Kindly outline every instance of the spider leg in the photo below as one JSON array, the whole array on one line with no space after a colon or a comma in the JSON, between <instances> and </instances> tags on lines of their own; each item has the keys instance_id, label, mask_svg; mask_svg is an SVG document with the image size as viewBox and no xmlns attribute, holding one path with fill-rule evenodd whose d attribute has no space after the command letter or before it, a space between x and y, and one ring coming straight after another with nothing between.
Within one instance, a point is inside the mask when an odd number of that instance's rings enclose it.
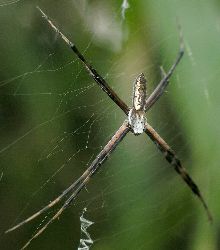
<instances>
[{"instance_id":1,"label":"spider leg","mask_svg":"<svg viewBox=\"0 0 220 250\"><path fill-rule=\"evenodd\" d=\"M180 161L177 157L175 153L170 147L159 135L147 122L145 129L146 129L145 132L156 145L160 151L164 154L164 156L169 163L173 166L176 171L187 184L191 190L199 199L202 203L205 210L207 214L209 221L212 222L212 216L204 199L198 187L187 172L185 168L182 165Z\"/></svg>"},{"instance_id":2,"label":"spider leg","mask_svg":"<svg viewBox=\"0 0 220 250\"><path fill-rule=\"evenodd\" d=\"M71 195L65 202L63 205L55 214L46 224L35 233L21 249L21 250L27 248L30 243L46 230L47 227L54 221L59 218L59 217L64 211L71 203L76 197L78 194L88 182L90 178L89 174L87 177L85 177L83 181L79 186Z\"/></svg>"},{"instance_id":3,"label":"spider leg","mask_svg":"<svg viewBox=\"0 0 220 250\"><path fill-rule=\"evenodd\" d=\"M78 49L75 44L70 41L53 23L45 13L38 7L37 7L49 24L57 33L67 44L76 55L81 61L89 73L92 77L98 84L101 88L125 113L126 114L128 114L129 110L128 106L123 102L115 92L108 84L102 76L95 70L91 64L87 62L87 61L80 51Z\"/></svg>"},{"instance_id":4,"label":"spider leg","mask_svg":"<svg viewBox=\"0 0 220 250\"><path fill-rule=\"evenodd\" d=\"M19 223L13 227L4 232L7 233L8 233L17 229L18 228L31 221L45 212L54 206L58 203L71 191L78 186L81 180L81 176L79 179L72 184L66 189L57 197L47 205L40 210L35 213L23 221Z\"/></svg>"},{"instance_id":5,"label":"spider leg","mask_svg":"<svg viewBox=\"0 0 220 250\"><path fill-rule=\"evenodd\" d=\"M164 75L162 79L155 89L147 99L146 102L145 107L145 111L148 111L153 105L160 97L164 92L169 83L169 80L173 73L183 56L184 52L184 46L182 34L180 26L178 25L179 30L180 46L179 51L177 57L175 61L168 72L167 74L163 69L162 71L163 75Z\"/></svg>"},{"instance_id":6,"label":"spider leg","mask_svg":"<svg viewBox=\"0 0 220 250\"><path fill-rule=\"evenodd\" d=\"M30 243L33 239L37 238L48 226L50 224L62 214L62 213L77 196L79 193L85 186L90 179L99 169L103 163L113 151L116 147L123 139L130 130L129 124L126 120L122 125L107 144L94 160L86 171L82 174L80 178L66 189L63 193L42 209L37 212L25 220L21 222L15 226L6 231L6 233L10 232L18 228L32 220L56 204L61 201L62 198L72 191L72 193L68 199L66 200L64 204L58 211L42 228L38 230L34 236L28 241L22 249L26 248Z\"/></svg>"}]
</instances>

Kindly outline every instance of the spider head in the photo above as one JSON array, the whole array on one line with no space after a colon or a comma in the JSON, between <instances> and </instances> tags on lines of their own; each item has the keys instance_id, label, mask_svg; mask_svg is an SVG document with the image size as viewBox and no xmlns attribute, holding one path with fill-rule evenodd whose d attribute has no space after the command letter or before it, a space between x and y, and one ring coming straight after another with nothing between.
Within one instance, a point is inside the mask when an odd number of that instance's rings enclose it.
<instances>
[{"instance_id":1,"label":"spider head","mask_svg":"<svg viewBox=\"0 0 220 250\"><path fill-rule=\"evenodd\" d=\"M143 111L138 111L133 108L129 110L128 119L129 124L133 131L135 135L138 135L144 132L145 125L147 120L146 121L145 112Z\"/></svg>"}]
</instances>

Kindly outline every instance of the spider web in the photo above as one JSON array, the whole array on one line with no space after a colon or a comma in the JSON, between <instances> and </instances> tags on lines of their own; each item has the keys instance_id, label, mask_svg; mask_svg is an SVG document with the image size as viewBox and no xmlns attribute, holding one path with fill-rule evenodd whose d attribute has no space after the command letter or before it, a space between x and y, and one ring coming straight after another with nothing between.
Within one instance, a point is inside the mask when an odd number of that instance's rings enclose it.
<instances>
[{"instance_id":1,"label":"spider web","mask_svg":"<svg viewBox=\"0 0 220 250\"><path fill-rule=\"evenodd\" d=\"M163 138L171 145L201 188L207 198L209 194L211 170L207 170L208 157L203 156L214 139L211 133L209 141L206 131L207 121L203 116L211 113L214 123L212 130L218 135L218 120L214 114L217 97L213 90L219 77L219 70L215 54L199 41L208 28L215 48L218 41L213 33L220 31L219 16L209 9L210 20L205 24L197 14L195 24L192 29L190 21L186 19L185 12L192 23L194 13L189 4L184 11L180 1L172 1L162 10L159 1L141 1L137 3L133 1L108 1L110 3L82 1L63 1L62 5L48 1L43 4L38 1L32 3L25 1L9 1L0 3L2 37L1 42L2 57L0 86L1 94L1 143L0 154L1 164L0 175L2 214L0 246L4 249L14 249L22 247L27 240L51 218L60 206L56 206L43 215L14 232L4 236L4 231L45 206L80 176L123 122L125 117L118 107L99 88L69 49L48 26L36 9L37 4L54 20L56 24L69 38L75 42L86 57L104 77L110 85L127 104L131 105L132 83L138 74L144 71L149 82L148 93L152 91L161 77L160 66L168 70L177 54L178 48L178 34L175 18L177 14L183 28L186 51L186 55L172 78L171 83L167 91L159 101L148 113L148 120ZM72 205L36 240L30 245L30 249L78 249L80 238L80 217L84 208L87 207L86 217L95 223L89 231L93 241L92 249L186 249L206 245L198 232L207 232L205 217L201 207L145 134L138 137L129 134L105 163L101 171L94 177ZM212 69L203 62L207 52L213 54ZM205 225L196 230L195 222ZM199 9L204 11L206 4L200 4ZM215 163L209 164L210 169L215 169Z\"/></svg>"}]
</instances>

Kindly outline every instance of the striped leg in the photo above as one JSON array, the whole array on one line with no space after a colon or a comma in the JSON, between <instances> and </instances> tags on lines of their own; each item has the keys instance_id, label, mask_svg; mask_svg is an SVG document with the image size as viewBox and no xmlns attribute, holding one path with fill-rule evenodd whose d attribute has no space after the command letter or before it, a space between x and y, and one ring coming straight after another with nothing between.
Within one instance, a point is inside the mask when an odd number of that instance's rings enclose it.
<instances>
[{"instance_id":1,"label":"striped leg","mask_svg":"<svg viewBox=\"0 0 220 250\"><path fill-rule=\"evenodd\" d=\"M167 74L162 68L162 73L163 77L155 89L147 99L146 102L145 111L148 111L161 96L164 92L169 83L169 80L174 72L177 66L181 60L184 54L184 46L183 37L180 25L178 25L179 33L180 46L178 54L176 59L171 67Z\"/></svg>"},{"instance_id":2,"label":"striped leg","mask_svg":"<svg viewBox=\"0 0 220 250\"><path fill-rule=\"evenodd\" d=\"M119 128L111 139L103 149L97 156L86 171L82 174L80 178L69 187L63 191L63 193L42 209L17 225L7 230L6 233L13 231L16 229L29 222L58 203L67 195L72 192L68 199L64 203L55 215L41 228L31 238L25 245L22 249L26 248L30 244L32 240L38 237L52 222L58 218L77 196L80 192L86 185L89 181L92 176L98 171L104 162L114 150L127 134L130 130L130 128L127 121L125 121L120 128Z\"/></svg>"},{"instance_id":3,"label":"striped leg","mask_svg":"<svg viewBox=\"0 0 220 250\"><path fill-rule=\"evenodd\" d=\"M209 221L212 222L212 217L207 205L198 187L187 172L185 168L182 165L180 161L177 157L175 153L169 146L159 135L149 124L146 124L145 131L145 132L156 145L160 151L164 154L164 156L169 163L173 166L176 171L187 184L191 190L199 199L202 203L204 208L205 208Z\"/></svg>"},{"instance_id":4,"label":"striped leg","mask_svg":"<svg viewBox=\"0 0 220 250\"><path fill-rule=\"evenodd\" d=\"M58 34L71 49L75 54L81 61L89 73L92 77L106 94L123 110L125 114L128 114L129 110L128 106L123 102L115 92L108 84L105 80L93 67L90 63L88 63L84 56L83 56L74 43L73 43L58 29L44 12L38 7L37 6L38 9L49 24L54 31Z\"/></svg>"}]
</instances>

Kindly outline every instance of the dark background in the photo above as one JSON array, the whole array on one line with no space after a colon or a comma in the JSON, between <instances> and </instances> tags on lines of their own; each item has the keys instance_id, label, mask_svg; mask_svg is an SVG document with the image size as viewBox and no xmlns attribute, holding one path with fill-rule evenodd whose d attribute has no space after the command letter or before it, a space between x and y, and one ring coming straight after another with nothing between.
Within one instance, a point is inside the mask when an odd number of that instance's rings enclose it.
<instances>
[{"instance_id":1,"label":"dark background","mask_svg":"<svg viewBox=\"0 0 220 250\"><path fill-rule=\"evenodd\" d=\"M220 104L219 98L220 84L220 3L216 0L203 1L159 0L149 0L129 1L130 7L122 18L122 1L30 1L0 2L0 9L0 156L1 166L0 197L1 211L0 216L1 232L0 249L19 249L43 223L57 211L56 207L37 219L12 233L5 235L4 231L41 208L58 195L76 179L86 168L119 127L125 118L124 114L96 85L76 58L64 43L47 24L35 7L39 5L55 22L58 27L72 40L77 44L87 58L105 78L123 100L130 105L133 81L139 73L144 72L149 82L148 92L152 91L160 79L160 65L167 71L177 55L179 43L176 17L182 27L186 49L185 55L172 78L170 86L160 100L148 113L148 121L174 149L200 188L213 214L214 223L210 226L202 206L157 150L155 146L144 134L138 137L129 134L94 178L72 206L37 239L32 242L29 249L77 249L80 238L80 225L79 218L85 206L88 210L84 216L95 223L88 230L94 242L92 249L188 249L199 250L220 249L220 229L219 174Z\"/></svg>"}]
</instances>

